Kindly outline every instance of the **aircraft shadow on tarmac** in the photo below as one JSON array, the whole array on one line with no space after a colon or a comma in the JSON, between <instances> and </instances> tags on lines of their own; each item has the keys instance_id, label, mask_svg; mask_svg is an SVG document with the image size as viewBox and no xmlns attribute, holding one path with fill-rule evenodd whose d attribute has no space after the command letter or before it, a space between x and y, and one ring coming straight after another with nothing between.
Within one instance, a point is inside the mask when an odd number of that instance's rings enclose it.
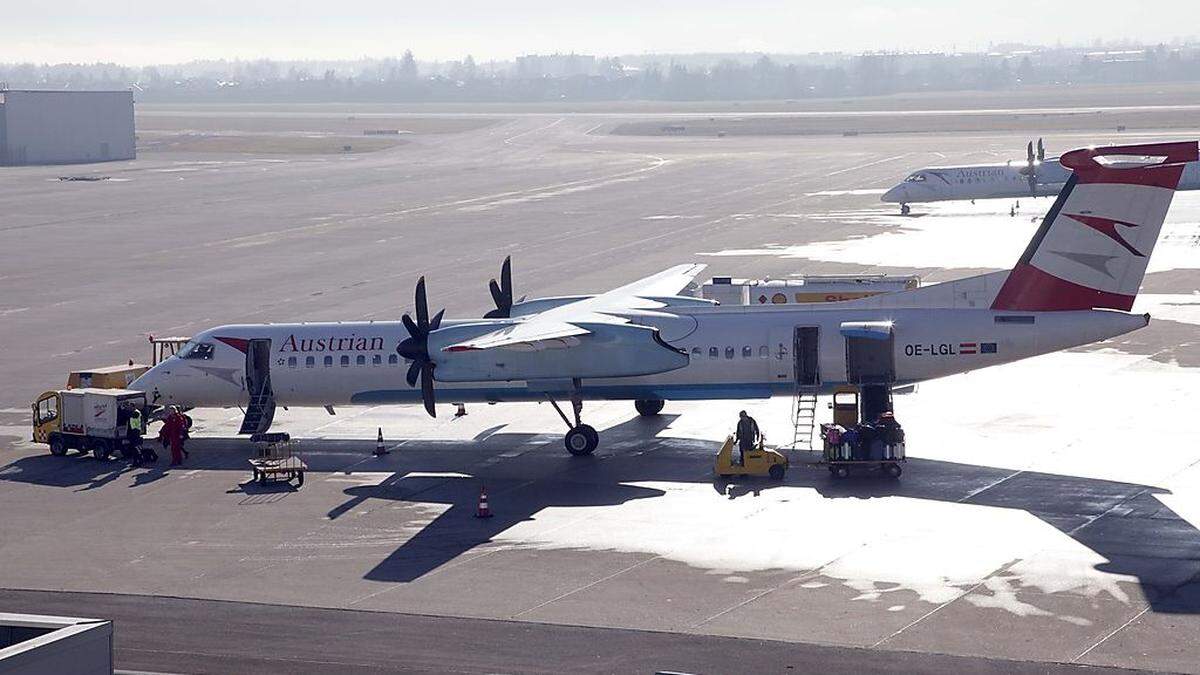
<instances>
[{"instance_id":1,"label":"aircraft shadow on tarmac","mask_svg":"<svg viewBox=\"0 0 1200 675\"><path fill-rule=\"evenodd\" d=\"M764 480L714 481L710 465L717 444L705 441L656 437L675 418L665 414L653 419L635 418L603 431L606 442L593 458L568 457L557 438L533 434L490 433L469 441L409 439L378 465L360 464L376 439L302 442L315 453L306 456L311 471L385 471L392 474L380 484L345 488L347 500L327 512L335 520L371 499L449 507L365 575L368 580L410 583L548 508L610 506L664 495L664 491L631 484L641 482L712 483L715 489L735 500L781 487L808 488L829 499L868 499L895 497L1025 510L1106 559L1096 570L1137 579L1155 612L1200 613L1200 587L1195 578L1196 561L1200 560L1200 530L1155 498L1168 491L1141 484L910 458L901 480L872 476L837 481L824 471L795 465L780 483ZM163 468L128 469L124 462L38 455L19 459L0 469L0 480L78 489L102 489L126 471L135 471L133 488L165 476ZM192 458L184 469L246 470L252 446L243 439L205 438L191 442ZM480 487L486 484L495 514L491 519L475 519ZM283 496L289 491L246 489L243 485L230 492L244 492L251 501Z\"/></svg>"}]
</instances>

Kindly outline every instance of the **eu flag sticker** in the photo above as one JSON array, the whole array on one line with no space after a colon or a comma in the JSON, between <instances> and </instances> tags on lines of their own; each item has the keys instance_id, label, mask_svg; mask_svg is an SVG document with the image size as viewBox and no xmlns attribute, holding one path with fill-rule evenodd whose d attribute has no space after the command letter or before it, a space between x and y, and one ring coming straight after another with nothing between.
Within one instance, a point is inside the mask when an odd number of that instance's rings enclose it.
<instances>
[{"instance_id":1,"label":"eu flag sticker","mask_svg":"<svg viewBox=\"0 0 1200 675\"><path fill-rule=\"evenodd\" d=\"M981 354L993 354L997 353L997 343L993 342L984 342L979 344L979 350Z\"/></svg>"}]
</instances>

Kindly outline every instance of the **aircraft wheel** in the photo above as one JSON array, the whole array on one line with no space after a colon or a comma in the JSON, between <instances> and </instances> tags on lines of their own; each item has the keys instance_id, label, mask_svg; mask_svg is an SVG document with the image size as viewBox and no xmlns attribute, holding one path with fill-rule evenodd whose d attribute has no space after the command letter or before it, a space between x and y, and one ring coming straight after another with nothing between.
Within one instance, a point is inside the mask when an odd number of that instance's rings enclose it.
<instances>
[{"instance_id":1,"label":"aircraft wheel","mask_svg":"<svg viewBox=\"0 0 1200 675\"><path fill-rule=\"evenodd\" d=\"M635 407L638 413L643 416L654 416L661 412L665 403L662 399L647 399L645 400L635 400Z\"/></svg>"},{"instance_id":2,"label":"aircraft wheel","mask_svg":"<svg viewBox=\"0 0 1200 675\"><path fill-rule=\"evenodd\" d=\"M591 455L595 450L598 445L599 438L598 434L593 427L584 424L573 428L568 432L564 438L564 443L567 450L574 456L584 456Z\"/></svg>"},{"instance_id":3,"label":"aircraft wheel","mask_svg":"<svg viewBox=\"0 0 1200 675\"><path fill-rule=\"evenodd\" d=\"M899 478L902 474L903 471L901 465L894 463L889 463L884 465L884 469L887 475L893 478Z\"/></svg>"},{"instance_id":4,"label":"aircraft wheel","mask_svg":"<svg viewBox=\"0 0 1200 675\"><path fill-rule=\"evenodd\" d=\"M57 435L53 435L49 441L49 450L53 456L62 456L66 454L68 450L65 439Z\"/></svg>"},{"instance_id":5,"label":"aircraft wheel","mask_svg":"<svg viewBox=\"0 0 1200 675\"><path fill-rule=\"evenodd\" d=\"M905 216L910 215L911 210L908 204L902 204L900 210L901 215Z\"/></svg>"}]
</instances>

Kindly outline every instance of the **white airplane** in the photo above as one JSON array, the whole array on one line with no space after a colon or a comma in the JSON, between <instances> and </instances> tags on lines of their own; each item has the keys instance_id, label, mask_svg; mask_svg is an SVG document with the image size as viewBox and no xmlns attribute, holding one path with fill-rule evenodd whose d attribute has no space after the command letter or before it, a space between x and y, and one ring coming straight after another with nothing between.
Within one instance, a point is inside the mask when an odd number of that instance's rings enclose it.
<instances>
[{"instance_id":1,"label":"white airplane","mask_svg":"<svg viewBox=\"0 0 1200 675\"><path fill-rule=\"evenodd\" d=\"M720 308L700 298L678 296L703 267L684 264L599 295L536 299L513 304L509 265L491 286L497 306L490 318L442 321L443 311L429 318L423 277L416 285L416 320L406 314L402 321L228 325L207 330L131 384L158 405L246 407L241 433L260 433L269 428L275 407L423 403L432 416L437 398L457 402L551 401L569 428L564 444L573 455L593 453L599 434L580 419L584 400L634 400L640 414L657 414L665 400L762 398L805 391L826 393L843 384L901 386L1105 340L1146 326L1150 316L1129 314L1185 163L1199 158L1196 141L1075 150L1060 160L1073 172L1030 244L1012 269L921 288L848 301L817 304ZM573 421L558 408L557 399L573 402Z\"/></svg>"},{"instance_id":2,"label":"white airplane","mask_svg":"<svg viewBox=\"0 0 1200 675\"><path fill-rule=\"evenodd\" d=\"M1061 164L1059 158L1046 159L1043 140L1038 138L1036 154L1032 141L1027 147L1027 157L1024 163L1013 162L953 167L930 167L917 170L882 195L881 202L900 204L901 215L909 215L909 204L941 201L1054 196L1061 191L1071 172ZM1177 190L1200 190L1200 163L1191 162L1185 168Z\"/></svg>"}]
</instances>

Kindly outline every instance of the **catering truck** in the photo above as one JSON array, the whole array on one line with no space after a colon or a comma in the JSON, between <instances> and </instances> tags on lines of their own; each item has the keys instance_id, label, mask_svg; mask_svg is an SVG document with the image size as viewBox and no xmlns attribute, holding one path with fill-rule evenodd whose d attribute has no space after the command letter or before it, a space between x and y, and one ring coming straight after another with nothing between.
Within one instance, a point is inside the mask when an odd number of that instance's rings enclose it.
<instances>
[{"instance_id":1,"label":"catering truck","mask_svg":"<svg viewBox=\"0 0 1200 675\"><path fill-rule=\"evenodd\" d=\"M64 455L69 449L76 449L84 453L90 452L98 459L106 459L115 451L125 450L130 443L128 431L129 412L146 409L145 392L122 389L78 388L45 392L33 402L33 428L32 441L47 444L53 455Z\"/></svg>"}]
</instances>

